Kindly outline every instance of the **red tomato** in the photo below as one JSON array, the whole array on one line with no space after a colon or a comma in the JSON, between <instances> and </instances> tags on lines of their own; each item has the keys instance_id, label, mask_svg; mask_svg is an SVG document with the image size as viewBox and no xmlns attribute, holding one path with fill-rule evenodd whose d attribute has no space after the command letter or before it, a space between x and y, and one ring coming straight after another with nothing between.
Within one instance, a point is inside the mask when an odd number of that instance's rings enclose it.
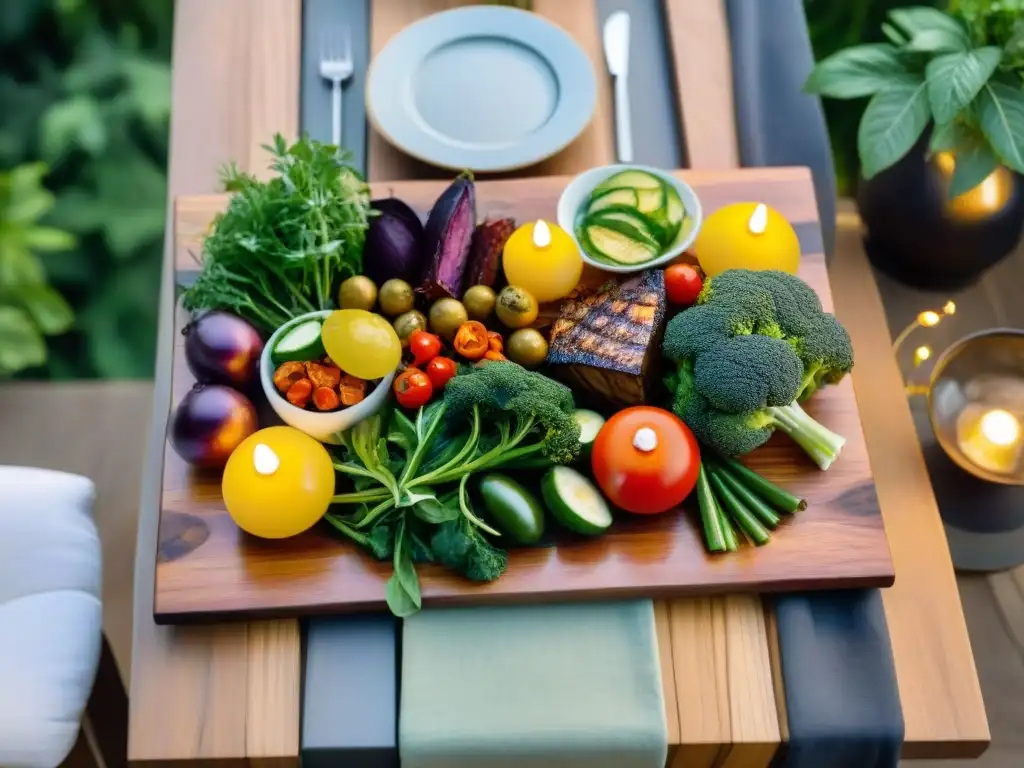
<instances>
[{"instance_id":1,"label":"red tomato","mask_svg":"<svg viewBox=\"0 0 1024 768\"><path fill-rule=\"evenodd\" d=\"M618 412L610 418L598 433L592 450L592 471L598 486L613 505L627 511L639 514L655 514L665 512L679 505L693 489L697 480L700 463L698 443L690 429L671 412L650 406L635 406Z\"/></svg>"},{"instance_id":2,"label":"red tomato","mask_svg":"<svg viewBox=\"0 0 1024 768\"><path fill-rule=\"evenodd\" d=\"M692 305L696 300L703 286L702 278L695 268L688 264L675 264L665 269L664 275L667 298L671 303L686 306Z\"/></svg>"},{"instance_id":3,"label":"red tomato","mask_svg":"<svg viewBox=\"0 0 1024 768\"><path fill-rule=\"evenodd\" d=\"M426 368L426 373L436 391L443 388L449 380L455 376L457 372L457 367L455 362L449 358L441 356L437 356L430 361Z\"/></svg>"},{"instance_id":4,"label":"red tomato","mask_svg":"<svg viewBox=\"0 0 1024 768\"><path fill-rule=\"evenodd\" d=\"M416 330L411 333L408 340L409 344L409 349L413 356L413 363L417 366L421 366L426 364L440 353L441 349L441 342L439 337L433 334L420 330Z\"/></svg>"},{"instance_id":5,"label":"red tomato","mask_svg":"<svg viewBox=\"0 0 1024 768\"><path fill-rule=\"evenodd\" d=\"M431 399L433 392L433 387L429 378L424 372L411 366L401 373L394 381L393 390L400 405L405 408L412 409L418 408L426 404Z\"/></svg>"}]
</instances>

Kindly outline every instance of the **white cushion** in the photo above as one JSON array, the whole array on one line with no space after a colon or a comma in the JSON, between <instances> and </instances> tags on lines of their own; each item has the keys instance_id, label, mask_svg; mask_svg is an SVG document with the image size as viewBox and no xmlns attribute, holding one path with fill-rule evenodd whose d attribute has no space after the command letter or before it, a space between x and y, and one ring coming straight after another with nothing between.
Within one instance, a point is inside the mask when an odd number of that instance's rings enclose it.
<instances>
[{"instance_id":1,"label":"white cushion","mask_svg":"<svg viewBox=\"0 0 1024 768\"><path fill-rule=\"evenodd\" d=\"M59 765L73 747L94 678L101 645L101 549L91 513L95 490L92 482L84 477L48 470L0 466L0 766L7 768L49 768Z\"/></svg>"}]
</instances>

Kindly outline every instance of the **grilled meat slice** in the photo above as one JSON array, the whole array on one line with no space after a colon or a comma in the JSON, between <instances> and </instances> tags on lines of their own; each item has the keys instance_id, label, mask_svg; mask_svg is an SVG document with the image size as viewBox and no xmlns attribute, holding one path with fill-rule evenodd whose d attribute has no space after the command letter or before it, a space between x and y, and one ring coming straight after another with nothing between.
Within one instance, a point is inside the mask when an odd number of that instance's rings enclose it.
<instances>
[{"instance_id":1,"label":"grilled meat slice","mask_svg":"<svg viewBox=\"0 0 1024 768\"><path fill-rule=\"evenodd\" d=\"M663 271L649 270L638 275L608 281L596 290L579 290L564 301L550 334L550 346L547 360L553 374L596 405L620 407L648 402L658 374L657 367L659 341L664 329L666 302Z\"/></svg>"}]
</instances>

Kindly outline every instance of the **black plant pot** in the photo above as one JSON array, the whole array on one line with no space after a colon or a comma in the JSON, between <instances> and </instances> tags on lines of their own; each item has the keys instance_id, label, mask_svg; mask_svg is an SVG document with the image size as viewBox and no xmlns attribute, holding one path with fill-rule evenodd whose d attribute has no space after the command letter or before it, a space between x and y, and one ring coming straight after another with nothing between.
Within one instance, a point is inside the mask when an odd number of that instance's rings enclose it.
<instances>
[{"instance_id":1,"label":"black plant pot","mask_svg":"<svg viewBox=\"0 0 1024 768\"><path fill-rule=\"evenodd\" d=\"M952 200L947 196L953 167L952 156L945 154L926 158L928 136L927 132L908 154L895 165L868 181L862 180L858 190L858 206L867 230L866 244L869 257L876 267L898 280L914 287L941 290L961 288L973 282L985 271L1010 253L1020 240L1024 223L1024 178L1001 166L982 185Z\"/></svg>"}]
</instances>

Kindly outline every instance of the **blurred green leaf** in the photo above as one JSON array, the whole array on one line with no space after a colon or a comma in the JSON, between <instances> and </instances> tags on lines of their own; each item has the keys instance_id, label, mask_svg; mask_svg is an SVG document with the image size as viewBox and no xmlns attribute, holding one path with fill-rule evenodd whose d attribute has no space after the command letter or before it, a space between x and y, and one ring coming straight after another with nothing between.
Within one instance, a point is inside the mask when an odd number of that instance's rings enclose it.
<instances>
[{"instance_id":1,"label":"blurred green leaf","mask_svg":"<svg viewBox=\"0 0 1024 768\"><path fill-rule=\"evenodd\" d=\"M51 227L39 226L28 230L23 234L22 241L31 250L50 252L67 250L75 246L76 240L71 234Z\"/></svg>"},{"instance_id":2,"label":"blurred green leaf","mask_svg":"<svg viewBox=\"0 0 1024 768\"><path fill-rule=\"evenodd\" d=\"M25 287L19 291L18 298L35 322L43 334L50 335L62 333L69 329L75 319L71 308L63 297L51 287L44 284Z\"/></svg>"},{"instance_id":3,"label":"blurred green leaf","mask_svg":"<svg viewBox=\"0 0 1024 768\"><path fill-rule=\"evenodd\" d=\"M13 306L0 306L0 375L9 375L24 368L41 365L46 361L46 349L42 336L24 311Z\"/></svg>"},{"instance_id":4,"label":"blurred green leaf","mask_svg":"<svg viewBox=\"0 0 1024 768\"><path fill-rule=\"evenodd\" d=\"M979 97L980 122L983 132L1000 159L1008 166L1019 173L1024 173L1024 91L995 81L986 85Z\"/></svg>"},{"instance_id":5,"label":"blurred green leaf","mask_svg":"<svg viewBox=\"0 0 1024 768\"><path fill-rule=\"evenodd\" d=\"M122 147L119 151L109 153L97 161L95 173L97 195L110 209L103 223L103 233L113 255L120 260L129 257L134 250L150 242L161 240L165 223L166 181L164 171L134 147Z\"/></svg>"},{"instance_id":6,"label":"blurred green leaf","mask_svg":"<svg viewBox=\"0 0 1024 768\"><path fill-rule=\"evenodd\" d=\"M79 148L91 155L98 155L106 149L108 134L99 105L96 100L86 95L76 95L69 99L55 104L44 114L42 122L41 148L44 158L51 162L57 161L74 148Z\"/></svg>"},{"instance_id":7,"label":"blurred green leaf","mask_svg":"<svg viewBox=\"0 0 1024 768\"><path fill-rule=\"evenodd\" d=\"M938 56L930 61L926 68L929 101L935 121L939 124L948 124L966 107L971 103L991 77L1003 56L999 47L991 46L967 52L950 53Z\"/></svg>"}]
</instances>

